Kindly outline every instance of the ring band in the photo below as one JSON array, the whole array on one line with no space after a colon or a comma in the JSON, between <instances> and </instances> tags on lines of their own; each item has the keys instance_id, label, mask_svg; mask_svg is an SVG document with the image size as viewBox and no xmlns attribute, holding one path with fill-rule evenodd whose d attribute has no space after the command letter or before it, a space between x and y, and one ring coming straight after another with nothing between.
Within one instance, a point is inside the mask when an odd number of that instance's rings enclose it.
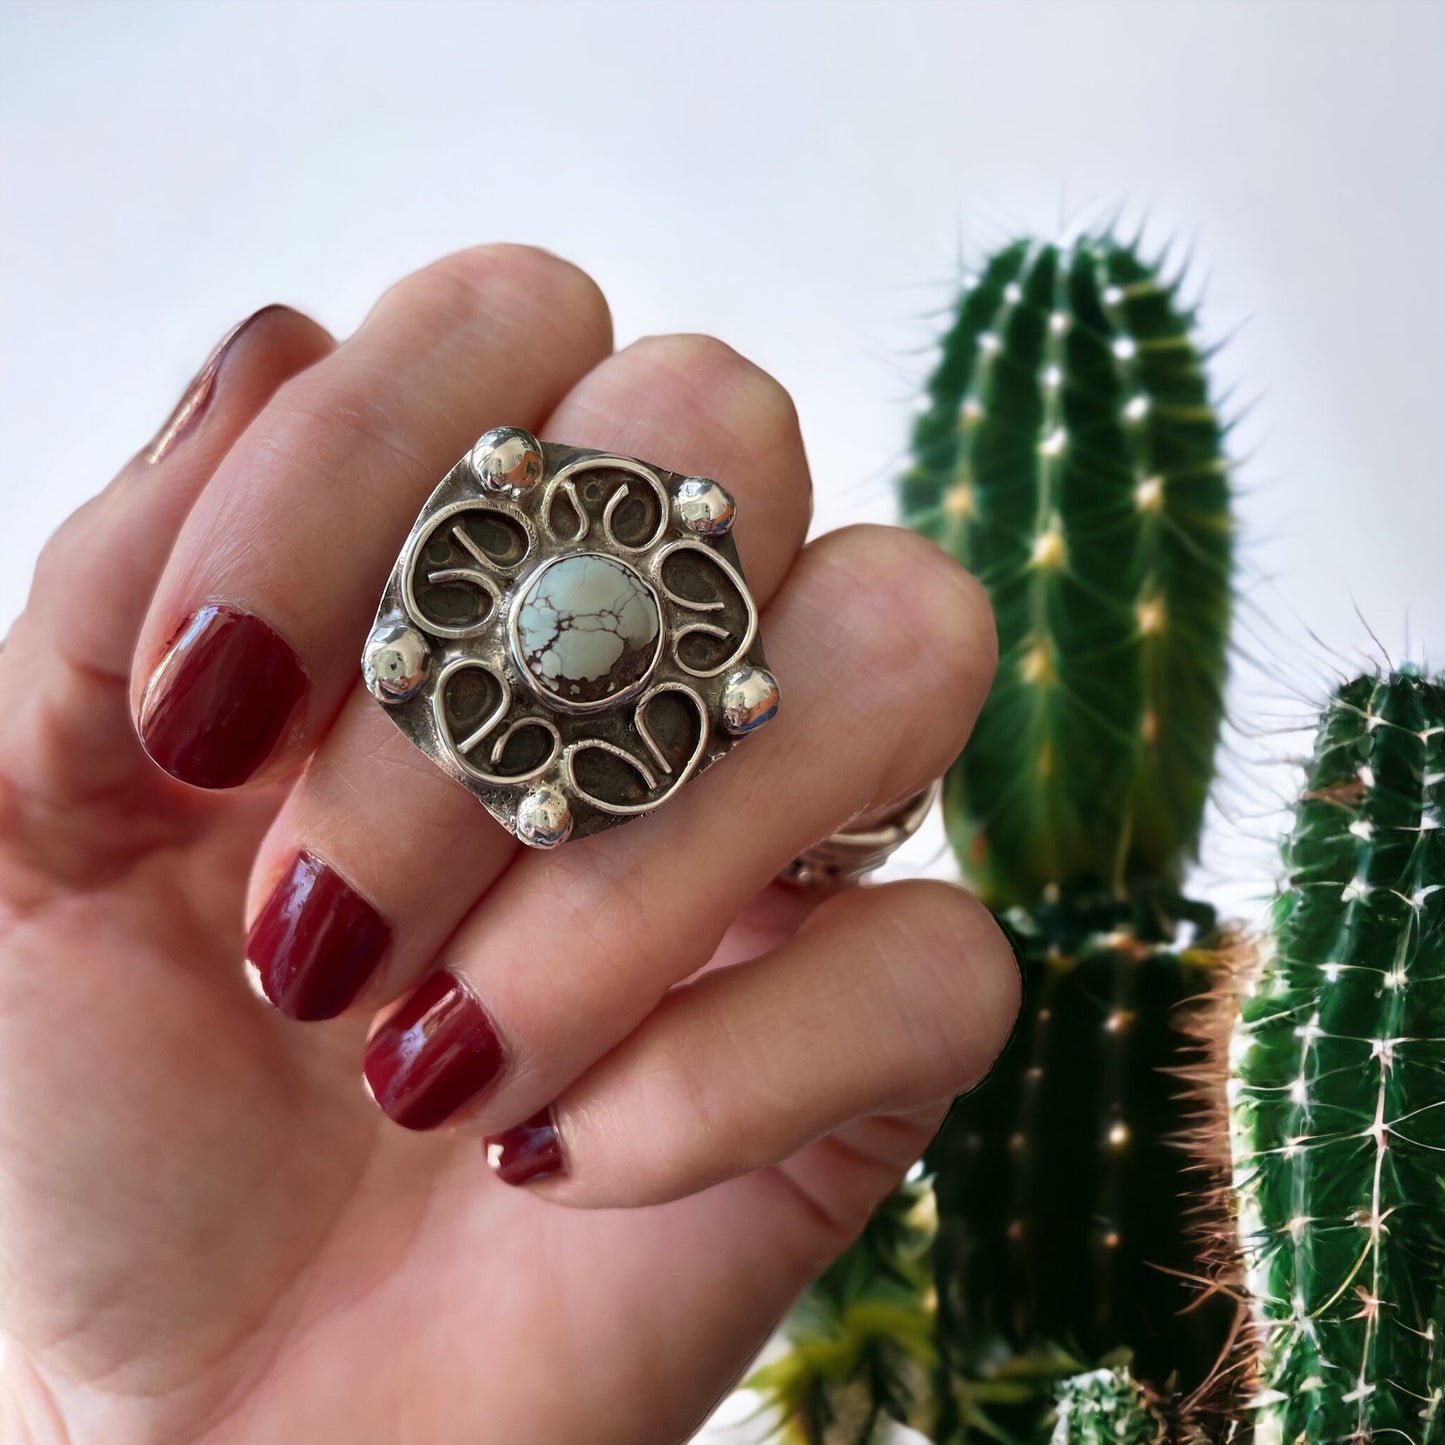
<instances>
[{"instance_id":1,"label":"ring band","mask_svg":"<svg viewBox=\"0 0 1445 1445\"><path fill-rule=\"evenodd\" d=\"M942 783L941 778L875 817L866 819L832 835L800 854L780 876L782 880L804 886L831 887L855 883L884 864L893 853L918 832L941 792Z\"/></svg>"},{"instance_id":2,"label":"ring band","mask_svg":"<svg viewBox=\"0 0 1445 1445\"><path fill-rule=\"evenodd\" d=\"M780 689L764 663L757 618L730 533L736 511L732 497L712 479L683 476L627 456L539 441L518 427L490 430L446 476L420 511L394 566L362 657L363 680L403 733L442 770L476 794L495 819L527 845L546 848L595 833L651 811L777 713Z\"/></svg>"}]
</instances>

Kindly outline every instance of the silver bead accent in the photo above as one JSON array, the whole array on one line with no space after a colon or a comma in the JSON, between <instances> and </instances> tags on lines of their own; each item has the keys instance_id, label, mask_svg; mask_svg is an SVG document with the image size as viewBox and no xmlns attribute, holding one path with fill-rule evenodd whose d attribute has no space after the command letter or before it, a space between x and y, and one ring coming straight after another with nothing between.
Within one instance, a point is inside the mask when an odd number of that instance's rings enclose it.
<instances>
[{"instance_id":1,"label":"silver bead accent","mask_svg":"<svg viewBox=\"0 0 1445 1445\"><path fill-rule=\"evenodd\" d=\"M527 794L518 805L516 819L516 835L526 845L541 849L555 848L565 842L572 833L573 819L568 799L558 788L543 784Z\"/></svg>"},{"instance_id":2,"label":"silver bead accent","mask_svg":"<svg viewBox=\"0 0 1445 1445\"><path fill-rule=\"evenodd\" d=\"M728 677L722 696L722 709L724 725L729 733L735 736L743 736L762 726L774 716L780 704L780 688L771 673L761 668L750 667L735 672Z\"/></svg>"},{"instance_id":3,"label":"silver bead accent","mask_svg":"<svg viewBox=\"0 0 1445 1445\"><path fill-rule=\"evenodd\" d=\"M677 487L675 509L682 524L693 532L706 536L719 536L731 530L735 517L735 502L731 495L714 480L690 476Z\"/></svg>"},{"instance_id":4,"label":"silver bead accent","mask_svg":"<svg viewBox=\"0 0 1445 1445\"><path fill-rule=\"evenodd\" d=\"M365 648L362 661L363 678L368 689L377 700L385 704L395 704L407 701L414 696L426 678L430 665L430 652L426 642L420 633L403 622L393 619L378 624L372 633Z\"/></svg>"},{"instance_id":5,"label":"silver bead accent","mask_svg":"<svg viewBox=\"0 0 1445 1445\"><path fill-rule=\"evenodd\" d=\"M497 427L484 434L469 453L469 463L482 488L490 492L517 495L534 486L542 478L544 466L541 446L531 434L522 429L513 427Z\"/></svg>"}]
</instances>

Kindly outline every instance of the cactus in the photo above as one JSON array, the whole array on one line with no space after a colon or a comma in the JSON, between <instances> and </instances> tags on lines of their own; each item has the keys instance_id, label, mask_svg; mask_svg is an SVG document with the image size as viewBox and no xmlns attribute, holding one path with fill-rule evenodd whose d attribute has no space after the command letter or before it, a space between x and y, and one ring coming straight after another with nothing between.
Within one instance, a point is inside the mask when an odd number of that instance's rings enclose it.
<instances>
[{"instance_id":1,"label":"cactus","mask_svg":"<svg viewBox=\"0 0 1445 1445\"><path fill-rule=\"evenodd\" d=\"M1010 1048L978 1090L958 1100L925 1157L935 1174L939 1226L933 1261L938 1293L940 1350L952 1374L969 1391L1033 1361L1034 1392L1019 1394L1010 1408L983 1411L998 1433L1027 1439L1060 1377L1123 1358L1156 1398L1188 1397L1206 1385L1229 1341L1238 1308L1223 1292L1200 1299L1215 1268L1215 1239L1228 1231L1227 1216L1217 1213L1226 1170L1191 1169L1184 1139L1203 1121L1193 1078L1192 1014L1207 1007L1222 970L1220 938L1209 909L1199 905L1072 900L1010 915L1031 1001Z\"/></svg>"},{"instance_id":2,"label":"cactus","mask_svg":"<svg viewBox=\"0 0 1445 1445\"><path fill-rule=\"evenodd\" d=\"M1276 902L1265 966L1243 1006L1235 1040L1232 1121L1241 1237L1262 1334L1260 1439L1286 1442L1445 1441L1441 1329L1445 1265L1445 1123L1441 1087L1445 1072L1445 687L1408 669L1345 684L1322 717L1304 791L1284 852L1289 881Z\"/></svg>"},{"instance_id":3,"label":"cactus","mask_svg":"<svg viewBox=\"0 0 1445 1445\"><path fill-rule=\"evenodd\" d=\"M1205 1219L1227 1167L1190 1174L1179 1141L1198 1123L1185 1022L1221 976L1212 912L1179 896L1180 872L1195 850L1222 712L1233 549L1225 428L1213 410L1192 311L1134 248L1104 234L1063 246L1021 241L1000 251L965 290L914 433L912 466L900 485L906 520L958 557L990 590L1002 652L997 683L945 788L945 817L968 882L1016 927L1029 998L1014 1044L984 1086L957 1104L928 1154L940 1220L931 1262L938 1298L937 1438L1047 1442L1060 1420L1100 1419L1080 1372L1129 1365L1110 1387L1151 1402L1118 1418L1177 1427L1226 1347L1237 1310L1224 1294L1199 1302L1210 1236L1226 1232L1220 1217ZM843 1401L869 1395L878 1408L853 1418L918 1418L917 1369L863 1386L879 1350L855 1304L888 1279L866 1234L799 1306L789 1325L794 1350L765 1381L801 1440L863 1442L867 1434L839 1433Z\"/></svg>"},{"instance_id":4,"label":"cactus","mask_svg":"<svg viewBox=\"0 0 1445 1445\"><path fill-rule=\"evenodd\" d=\"M1224 427L1213 410L1193 316L1157 268L1108 235L1061 246L1020 241L997 254L963 294L913 438L913 465L900 485L906 520L960 559L989 589L1000 634L1000 675L945 790L945 817L969 885L1015 926L1029 989L1016 1040L987 1083L956 1105L928 1156L940 1220L933 1254L939 1358L936 1439L1048 1442L1057 1406L1082 1409L1086 1398L1064 1382L1084 1371L1127 1364L1174 1433L1226 1347L1237 1311L1225 1294L1200 1302L1209 1237L1229 1234L1223 1218L1200 1219L1198 1199L1215 1206L1228 1169L1222 1144L1216 1172L1190 1173L1179 1140L1197 1124L1196 1086L1177 1071L1191 1055L1184 1024L1221 975L1212 912L1179 896L1180 874L1196 845L1221 717L1233 551ZM804 1400L837 1401L862 1378L862 1337L840 1353L839 1303L827 1278L795 1312L793 1366L770 1381L792 1380L788 1417L812 1445L831 1438ZM800 1325L823 1318L833 1371L819 1370ZM842 1262L843 1277L868 1278L862 1242ZM882 1414L916 1417L918 1404L883 1398Z\"/></svg>"},{"instance_id":5,"label":"cactus","mask_svg":"<svg viewBox=\"0 0 1445 1445\"><path fill-rule=\"evenodd\" d=\"M935 1368L933 1301L927 1258L934 1236L933 1193L925 1184L908 1180L877 1208L857 1241L828 1268L789 1315L786 1328L789 1350L782 1358L753 1372L745 1386L760 1393L778 1422L778 1438L801 1445L870 1445L882 1420L890 1419L922 1429L933 1426L932 1384Z\"/></svg>"},{"instance_id":6,"label":"cactus","mask_svg":"<svg viewBox=\"0 0 1445 1445\"><path fill-rule=\"evenodd\" d=\"M1102 1369L1065 1381L1060 1393L1050 1445L1154 1445L1167 1439L1165 1423L1143 1390L1131 1377L1127 1369L1114 1370Z\"/></svg>"},{"instance_id":7,"label":"cactus","mask_svg":"<svg viewBox=\"0 0 1445 1445\"><path fill-rule=\"evenodd\" d=\"M1222 1294L1195 1309L1211 1230L1194 1213L1205 1179L1190 1174L1180 1140L1197 1123L1192 1084L1174 1072L1189 1054L1183 1011L1211 992L1220 973L1211 913L1179 897L1180 872L1195 848L1222 714L1233 548L1224 427L1213 410L1193 316L1157 267L1111 236L1086 236L1068 247L1020 241L999 252L964 292L913 437L913 465L901 484L904 517L975 571L990 593L1001 639L999 677L945 790L945 816L968 883L1016 926L1029 998L1014 1046L982 1088L958 1104L927 1157L939 1194L940 1236L934 1256L942 1353L967 1402L955 1428L999 1370L1036 1386L986 1414L993 1427L1027 1437L1059 1374L1129 1358L1138 1379L1163 1398L1201 1387L1225 1347L1236 1310ZM1173 946L1180 930L1197 935L1186 949Z\"/></svg>"},{"instance_id":8,"label":"cactus","mask_svg":"<svg viewBox=\"0 0 1445 1445\"><path fill-rule=\"evenodd\" d=\"M990 590L1000 633L1000 672L968 748L947 777L946 812L951 838L971 884L991 906L1031 905L1051 886L1121 891L1138 881L1173 886L1196 846L1221 716L1233 549L1225 428L1213 409L1193 315L1156 268L1111 236L1090 236L1068 247L1020 241L999 252L964 293L914 433L914 463L901 485L904 518L975 572Z\"/></svg>"},{"instance_id":9,"label":"cactus","mask_svg":"<svg viewBox=\"0 0 1445 1445\"><path fill-rule=\"evenodd\" d=\"M1179 290L1111 236L1061 246L1020 242L995 255L963 297L914 435L914 463L901 488L908 520L977 572L993 599L1002 647L999 679L945 791L945 817L967 879L1013 927L1028 986L1018 1034L988 1081L957 1102L925 1158L936 1196L936 1321L915 1284L914 1316L936 1330L938 1364L928 1402L939 1444L1089 1445L1255 1439L1262 1445L1445 1445L1445 683L1408 666L1345 683L1325 709L1283 857L1289 874L1232 1033L1238 954L1206 908L1181 898L1180 875L1196 846L1221 714L1233 547L1224 438ZM875 1408L858 1418L917 1418L919 1369L873 1378L857 1363L881 1352L874 1337L835 1375ZM1240 1333L1236 1298L1247 1291L1256 1329ZM803 1439L861 1445L867 1435L804 1433ZM837 1278L867 1278L846 1256ZM1197 1151L1191 1168L1177 1147L1188 1136ZM1190 1070L1207 1039L1213 1064Z\"/></svg>"}]
</instances>

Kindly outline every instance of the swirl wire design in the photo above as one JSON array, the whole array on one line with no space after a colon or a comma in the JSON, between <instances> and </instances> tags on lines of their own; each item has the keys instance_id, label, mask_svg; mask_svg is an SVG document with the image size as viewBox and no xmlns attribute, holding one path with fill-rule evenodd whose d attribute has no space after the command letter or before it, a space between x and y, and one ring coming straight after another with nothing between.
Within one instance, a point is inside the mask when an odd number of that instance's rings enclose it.
<instances>
[{"instance_id":1,"label":"swirl wire design","mask_svg":"<svg viewBox=\"0 0 1445 1445\"><path fill-rule=\"evenodd\" d=\"M495 738L516 697L503 667L493 660L463 656L449 662L439 674L430 700L439 740L459 768L484 783L510 787L534 781L557 765L570 793L599 811L618 816L642 815L666 802L694 775L713 735L706 701L694 686L670 679L648 688L633 705L632 723L660 772L671 777L663 791L636 803L615 803L588 790L576 776L576 757L590 751L605 752L633 768L650 794L658 788L659 774L632 751L605 739L583 738L564 745L558 726L547 717L531 714L515 719ZM401 600L416 624L440 637L458 640L473 637L491 627L503 606L503 592L491 573L515 574L535 549L532 528L521 513L493 501L477 499L454 503L441 510L413 542L404 568ZM578 546L589 537L593 521L577 492L577 477L594 470L620 471L646 484L658 505L658 520L645 542L630 544L615 534L615 513L632 493L629 481L614 489L603 507L599 527L608 545L621 554L651 553L643 570L658 592L671 606L695 613L721 612L724 600L701 601L678 594L662 577L666 561L684 551L704 557L729 579L745 609L746 621L740 640L719 664L695 669L680 656L683 639L698 634L727 640L732 630L701 619L667 631L673 665L690 677L708 681L734 666L752 646L758 631L757 610L739 570L711 547L693 538L678 538L659 548L670 514L670 498L658 475L630 457L583 457L561 468L549 483L538 509L539 523L560 546ZM416 599L414 582L424 548L444 524L464 511L490 511L522 529L528 545L516 563L504 564L482 551L458 523L453 522L452 537L478 566L443 568L426 575L432 585L460 582L477 587L491 599L491 606L477 622L463 626L442 625L429 618ZM699 737L685 763L676 772L658 745L647 720L647 708L666 691L682 694L697 711ZM445 712L448 683L465 670L483 670L499 687L498 701L482 724L458 742ZM491 738L490 761L494 769L513 735L530 726L548 731L552 743L545 758L524 773L500 774L478 765L469 755ZM559 530L554 515L558 496L565 496L579 523L570 535Z\"/></svg>"}]
</instances>

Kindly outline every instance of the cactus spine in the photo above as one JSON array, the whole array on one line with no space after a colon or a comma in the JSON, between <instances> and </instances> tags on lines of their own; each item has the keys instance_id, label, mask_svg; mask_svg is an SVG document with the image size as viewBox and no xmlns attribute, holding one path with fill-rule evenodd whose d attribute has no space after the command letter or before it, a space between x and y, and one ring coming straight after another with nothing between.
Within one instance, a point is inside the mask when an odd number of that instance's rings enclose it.
<instances>
[{"instance_id":1,"label":"cactus spine","mask_svg":"<svg viewBox=\"0 0 1445 1445\"><path fill-rule=\"evenodd\" d=\"M1344 685L1322 717L1305 790L1284 852L1289 879L1274 908L1271 953L1243 1009L1236 1040L1232 1119L1241 1232L1255 1305L1263 1325L1261 1440L1287 1442L1444 1441L1440 1325L1445 1272L1445 1117L1441 1104L1445 1049L1445 688L1411 671Z\"/></svg>"},{"instance_id":2,"label":"cactus spine","mask_svg":"<svg viewBox=\"0 0 1445 1445\"><path fill-rule=\"evenodd\" d=\"M914 433L914 465L901 483L905 520L956 556L987 584L997 617L1001 654L997 681L967 749L948 776L946 804L950 833L970 882L991 906L1030 905L1050 886L1120 890L1139 881L1174 885L1197 840L1221 714L1233 544L1224 427L1210 404L1204 354L1193 337L1194 317L1155 268L1111 236L1095 236L1066 247L1020 241L995 256L963 295Z\"/></svg>"}]
</instances>

